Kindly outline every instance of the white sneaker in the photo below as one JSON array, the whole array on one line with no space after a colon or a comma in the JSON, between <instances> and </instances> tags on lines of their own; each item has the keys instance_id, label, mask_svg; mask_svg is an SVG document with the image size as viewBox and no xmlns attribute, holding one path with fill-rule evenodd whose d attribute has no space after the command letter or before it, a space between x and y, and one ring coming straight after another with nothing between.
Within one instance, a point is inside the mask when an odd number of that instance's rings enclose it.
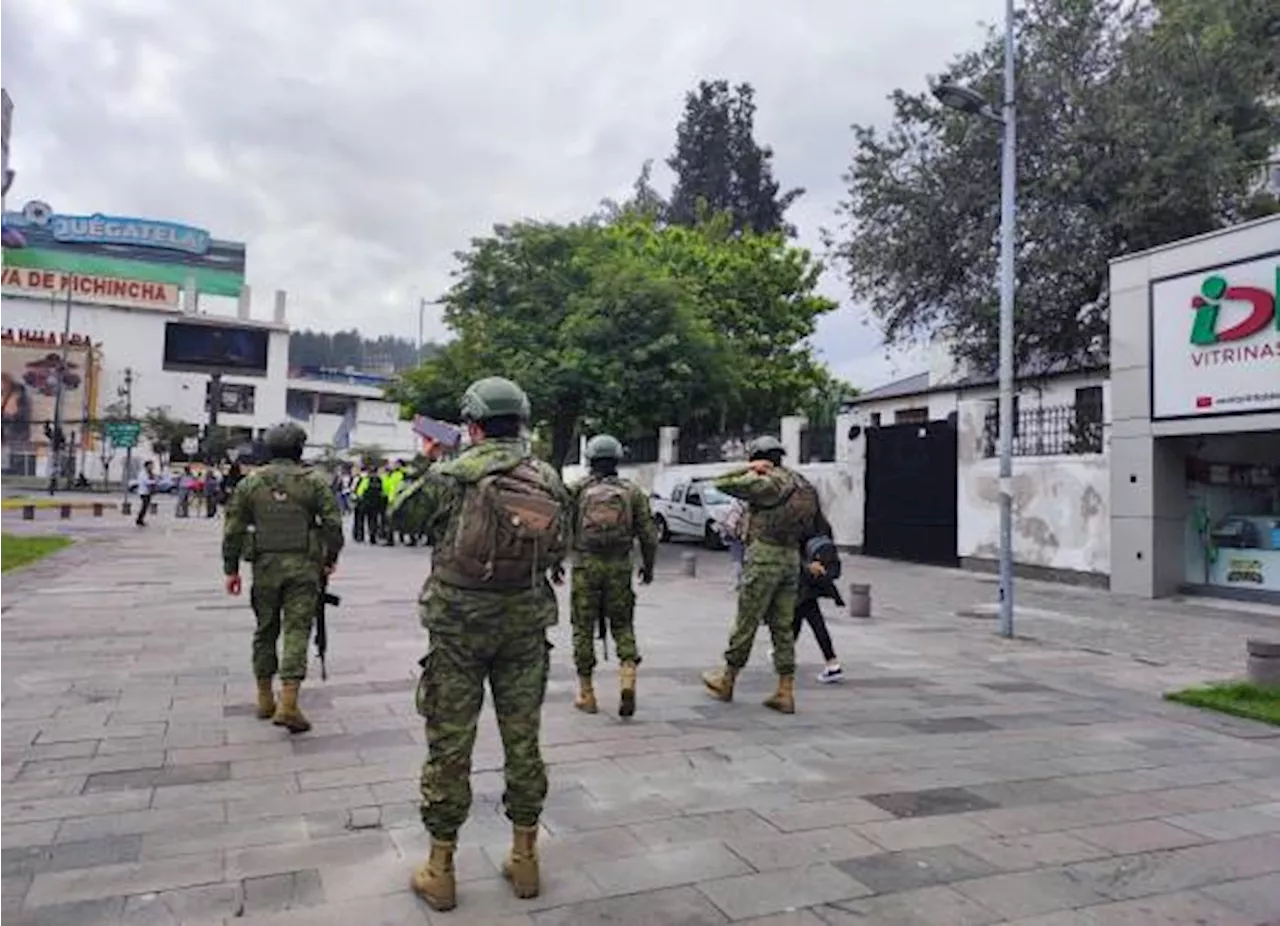
<instances>
[{"instance_id":1,"label":"white sneaker","mask_svg":"<svg viewBox=\"0 0 1280 926\"><path fill-rule=\"evenodd\" d=\"M838 665L824 668L822 672L816 677L819 682L828 684L842 681L843 677L843 669Z\"/></svg>"}]
</instances>

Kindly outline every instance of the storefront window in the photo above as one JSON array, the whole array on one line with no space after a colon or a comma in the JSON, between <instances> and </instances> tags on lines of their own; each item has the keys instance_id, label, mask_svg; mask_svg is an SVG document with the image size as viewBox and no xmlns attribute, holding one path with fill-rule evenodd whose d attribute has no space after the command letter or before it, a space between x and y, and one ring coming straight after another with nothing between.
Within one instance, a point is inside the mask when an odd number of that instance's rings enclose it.
<instances>
[{"instance_id":1,"label":"storefront window","mask_svg":"<svg viewBox=\"0 0 1280 926\"><path fill-rule=\"evenodd\" d=\"M1242 591L1280 593L1280 465L1220 462L1194 457L1187 460L1188 497L1190 508L1187 530L1186 582L1190 585Z\"/></svg>"}]
</instances>

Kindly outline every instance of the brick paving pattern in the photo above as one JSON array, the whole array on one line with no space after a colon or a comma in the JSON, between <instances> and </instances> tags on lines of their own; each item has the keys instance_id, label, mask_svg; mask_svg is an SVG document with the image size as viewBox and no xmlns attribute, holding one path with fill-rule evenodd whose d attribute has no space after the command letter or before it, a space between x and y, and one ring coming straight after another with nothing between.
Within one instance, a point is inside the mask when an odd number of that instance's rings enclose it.
<instances>
[{"instance_id":1,"label":"brick paving pattern","mask_svg":"<svg viewBox=\"0 0 1280 926\"><path fill-rule=\"evenodd\" d=\"M333 583L344 604L330 613L330 680L307 682L302 701L316 729L297 738L252 717L248 602L221 594L214 523L172 521L164 511L145 531L111 518L58 525L83 541L55 558L3 580L3 921L9 924L238 924L242 926L429 924L721 924L943 926L1110 924L1264 924L1280 918L1280 730L1160 702L1159 691L1238 672L1246 636L1280 632L1275 613L1184 602L1146 603L1028 581L1019 586L1019 641L997 640L992 620L962 614L994 597L989 577L852 558L846 571L873 584L875 619L830 621L848 680L821 687L812 636L802 635L798 714L777 716L758 705L772 683L763 633L732 705L707 700L697 678L722 652L732 606L724 556L702 552L698 578L680 577L679 548L665 547L656 584L639 592L640 713L629 723L613 716L615 662L605 663L599 683L610 711L589 718L572 710L567 627L559 626L543 731L552 784L542 828L543 896L517 902L497 874L510 831L500 811L502 755L491 715L484 720L475 758L475 811L460 837L458 910L432 914L407 891L408 874L427 848L414 801L424 733L411 703L416 659L425 646L412 604L428 562L423 550L351 547ZM24 525L5 515L6 530L50 530L53 524Z\"/></svg>"}]
</instances>

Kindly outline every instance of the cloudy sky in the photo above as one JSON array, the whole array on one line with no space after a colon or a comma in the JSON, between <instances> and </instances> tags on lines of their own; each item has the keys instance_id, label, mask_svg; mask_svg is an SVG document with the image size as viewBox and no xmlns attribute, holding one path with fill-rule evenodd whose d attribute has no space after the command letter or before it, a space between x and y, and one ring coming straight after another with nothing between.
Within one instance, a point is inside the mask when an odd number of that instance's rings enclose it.
<instances>
[{"instance_id":1,"label":"cloudy sky","mask_svg":"<svg viewBox=\"0 0 1280 926\"><path fill-rule=\"evenodd\" d=\"M916 89L953 54L980 40L980 22L1000 16L1000 0L654 0L640 5L613 0L295 0L196 2L173 0L4 0L2 18L3 82L16 103L10 164L18 171L8 208L39 197L59 211L167 218L207 228L217 237L246 241L256 312L267 313L272 289L288 289L293 325L417 336L417 301L446 289L455 251L496 223L524 217L569 221L593 210L603 197L623 197L646 157L661 162L670 152L685 92L703 77L752 82L758 93L757 139L773 146L778 180L809 191L789 212L805 243L817 248L820 227L833 225L851 145L850 123L884 123L894 87ZM886 357L875 328L836 274L830 272L823 286L842 306L822 323L816 343L837 372L863 387L917 370L918 357ZM437 310L427 310L426 337L444 336ZM659 187L667 189L670 174L660 166Z\"/></svg>"}]
</instances>

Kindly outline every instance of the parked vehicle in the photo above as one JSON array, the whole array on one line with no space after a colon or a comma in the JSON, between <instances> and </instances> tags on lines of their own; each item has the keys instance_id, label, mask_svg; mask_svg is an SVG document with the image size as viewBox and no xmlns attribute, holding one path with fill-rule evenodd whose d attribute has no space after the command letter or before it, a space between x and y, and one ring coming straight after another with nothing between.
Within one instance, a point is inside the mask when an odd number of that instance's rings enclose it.
<instances>
[{"instance_id":1,"label":"parked vehicle","mask_svg":"<svg viewBox=\"0 0 1280 926\"><path fill-rule=\"evenodd\" d=\"M664 542L677 538L701 540L709 549L722 549L724 545L718 526L720 509L731 504L732 500L714 487L709 480L678 481L669 491L655 491L651 493L651 507L660 538Z\"/></svg>"},{"instance_id":2,"label":"parked vehicle","mask_svg":"<svg viewBox=\"0 0 1280 926\"><path fill-rule=\"evenodd\" d=\"M161 494L175 492L178 486L178 478L173 474L169 472L159 472L154 479L154 493ZM137 477L129 481L128 489L130 493L136 493L138 488L139 481Z\"/></svg>"}]
</instances>

